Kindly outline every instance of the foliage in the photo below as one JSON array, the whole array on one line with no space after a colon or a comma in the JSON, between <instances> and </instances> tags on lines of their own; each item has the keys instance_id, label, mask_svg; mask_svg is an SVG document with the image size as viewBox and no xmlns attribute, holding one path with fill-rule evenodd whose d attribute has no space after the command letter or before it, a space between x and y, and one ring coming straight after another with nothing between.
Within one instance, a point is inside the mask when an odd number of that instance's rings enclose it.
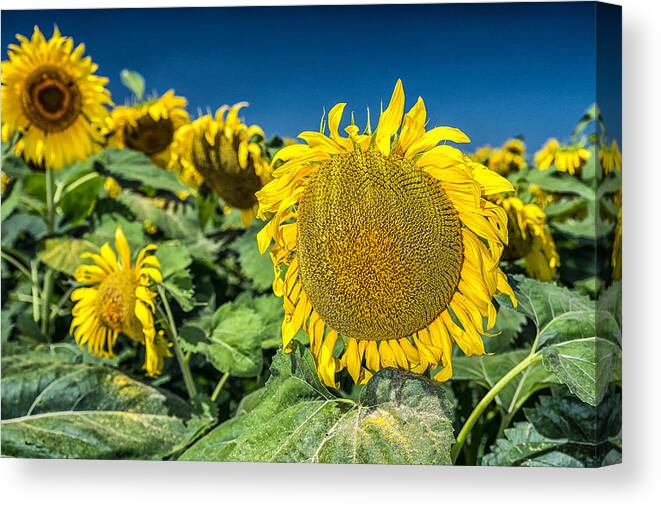
<instances>
[{"instance_id":1,"label":"foliage","mask_svg":"<svg viewBox=\"0 0 661 507\"><path fill-rule=\"evenodd\" d=\"M10 180L2 199L2 454L8 456L39 458L153 459L350 463L442 464L595 467L621 461L621 283L612 276L611 257L621 184L620 173L604 174L596 152L606 138L599 111L592 106L580 120L568 143L593 151L578 175L571 176L554 166L542 171L533 164L507 175L523 202L532 203L544 196L544 214L561 256L556 279L547 283L523 276L520 260L502 261L519 303L515 308L505 296L498 296L495 326L483 337L488 355L467 357L455 350L453 378L443 385L421 375L388 368L376 373L365 385L355 386L345 374L337 391L321 385L304 331L298 331L289 354L282 350L283 301L272 290L274 270L270 256L257 250L257 234L265 224L257 219L246 229L237 210L225 214L223 202L205 186L190 188L142 152L109 147L54 174L29 165L11 152L12 142L2 144L2 171ZM120 225L133 252L153 243L163 279L155 284L154 317L174 352L158 378L146 378L142 369L144 347L120 334L115 357L96 358L70 335L73 290L81 285L72 278L85 252L99 253L105 243L112 243ZM138 73L124 69L120 78L139 102L144 99L145 81ZM269 159L286 143L276 137L259 142ZM117 185L112 193L107 187L110 180Z\"/></svg>"}]
</instances>

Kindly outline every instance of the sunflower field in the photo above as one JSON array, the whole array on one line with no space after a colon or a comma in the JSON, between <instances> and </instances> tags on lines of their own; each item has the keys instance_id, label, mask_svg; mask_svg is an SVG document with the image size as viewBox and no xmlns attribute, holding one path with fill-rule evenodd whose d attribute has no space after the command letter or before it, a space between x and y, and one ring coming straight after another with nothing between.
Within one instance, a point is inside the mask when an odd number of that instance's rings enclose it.
<instances>
[{"instance_id":1,"label":"sunflower field","mask_svg":"<svg viewBox=\"0 0 661 507\"><path fill-rule=\"evenodd\" d=\"M346 103L331 105L318 125L303 125L296 139L282 138L247 122L251 110L242 102L192 117L185 99L173 91L147 96L143 76L127 69L119 77L134 97L127 105L115 105L86 48L55 29L50 39L38 29L9 46L2 68L2 392L1 451L5 457L48 458L597 467L621 462L621 318L622 164L618 143L609 138L597 104L577 114L577 126L529 152L523 138L513 137L499 146L467 150L468 134L427 115L424 97L413 101L399 80L379 113L368 111L366 125L358 125Z\"/></svg>"}]
</instances>

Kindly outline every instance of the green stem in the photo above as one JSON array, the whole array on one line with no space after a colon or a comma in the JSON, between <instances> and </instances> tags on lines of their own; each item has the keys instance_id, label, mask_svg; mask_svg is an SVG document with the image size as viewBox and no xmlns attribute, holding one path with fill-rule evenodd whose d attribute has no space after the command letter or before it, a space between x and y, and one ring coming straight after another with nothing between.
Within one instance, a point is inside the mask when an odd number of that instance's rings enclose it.
<instances>
[{"instance_id":1,"label":"green stem","mask_svg":"<svg viewBox=\"0 0 661 507\"><path fill-rule=\"evenodd\" d=\"M165 317L169 330L170 337L174 345L176 357L182 374L189 398L192 400L197 394L196 387L188 363L178 342L176 326L171 309L164 292L160 284L157 289L165 311Z\"/></svg>"},{"instance_id":2,"label":"green stem","mask_svg":"<svg viewBox=\"0 0 661 507\"><path fill-rule=\"evenodd\" d=\"M31 274L25 266L19 261L4 251L0 251L0 256L9 263L15 267L24 275L29 279L32 279Z\"/></svg>"},{"instance_id":3,"label":"green stem","mask_svg":"<svg viewBox=\"0 0 661 507\"><path fill-rule=\"evenodd\" d=\"M31 277L32 297L32 301L33 319L35 323L38 323L40 319L40 299L39 288L38 275L37 262L33 261L31 264Z\"/></svg>"},{"instance_id":4,"label":"green stem","mask_svg":"<svg viewBox=\"0 0 661 507\"><path fill-rule=\"evenodd\" d=\"M51 341L50 330L50 300L53 288L54 271L49 267L44 274L44 285L42 293L42 300L41 309L42 313L41 320L41 329L42 333L50 345Z\"/></svg>"},{"instance_id":5,"label":"green stem","mask_svg":"<svg viewBox=\"0 0 661 507\"><path fill-rule=\"evenodd\" d=\"M492 387L473 410L460 431L452 451L452 458L454 462L460 453L461 449L473 427L484 411L505 386L520 373L527 368L541 359L541 354L537 353L532 353L515 366Z\"/></svg>"},{"instance_id":6,"label":"green stem","mask_svg":"<svg viewBox=\"0 0 661 507\"><path fill-rule=\"evenodd\" d=\"M54 177L52 169L46 167L46 195L47 215L46 219L48 231L49 234L54 231L55 221L54 191Z\"/></svg>"},{"instance_id":7,"label":"green stem","mask_svg":"<svg viewBox=\"0 0 661 507\"><path fill-rule=\"evenodd\" d=\"M50 330L50 322L51 322L49 310L50 306L50 300L52 295L54 278L55 273L51 268L47 268L44 274L44 282L42 294L41 319L41 329L42 333L46 338L49 344L51 343ZM54 177L53 170L47 166L46 171L46 199L47 215L46 220L48 233L53 234L55 227L54 185Z\"/></svg>"},{"instance_id":8,"label":"green stem","mask_svg":"<svg viewBox=\"0 0 661 507\"><path fill-rule=\"evenodd\" d=\"M211 396L211 401L214 402L216 401L225 384L229 378L230 376L229 372L228 372L224 374L223 375L217 384Z\"/></svg>"}]
</instances>

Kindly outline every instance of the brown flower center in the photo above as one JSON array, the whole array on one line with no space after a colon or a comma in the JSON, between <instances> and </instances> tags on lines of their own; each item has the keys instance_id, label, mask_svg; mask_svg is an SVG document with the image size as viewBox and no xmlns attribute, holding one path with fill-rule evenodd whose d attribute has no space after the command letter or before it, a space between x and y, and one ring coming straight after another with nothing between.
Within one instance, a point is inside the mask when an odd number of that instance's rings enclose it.
<instances>
[{"instance_id":1,"label":"brown flower center","mask_svg":"<svg viewBox=\"0 0 661 507\"><path fill-rule=\"evenodd\" d=\"M154 155L163 151L168 148L172 141L175 128L170 118L161 118L155 121L150 115L145 115L137 121L137 125L134 126L126 124L124 131L125 141L126 146L134 150L142 152L149 156Z\"/></svg>"},{"instance_id":2,"label":"brown flower center","mask_svg":"<svg viewBox=\"0 0 661 507\"><path fill-rule=\"evenodd\" d=\"M195 139L193 143L193 163L209 187L230 206L239 209L250 209L258 202L254 194L262 188L262 181L255 171L254 163L249 156L246 170L240 167L238 157L238 139L233 142L229 141L219 131L212 146L203 135Z\"/></svg>"},{"instance_id":3,"label":"brown flower center","mask_svg":"<svg viewBox=\"0 0 661 507\"><path fill-rule=\"evenodd\" d=\"M40 129L48 133L59 132L67 129L77 120L82 111L82 99L80 91L74 80L62 70L54 67L45 66L38 69L28 77L21 98L22 110L29 120Z\"/></svg>"},{"instance_id":4,"label":"brown flower center","mask_svg":"<svg viewBox=\"0 0 661 507\"><path fill-rule=\"evenodd\" d=\"M454 207L437 180L418 168L413 161L395 155L387 156L372 152L362 153L341 154L321 166L311 179L301 199L298 210L298 243L297 248L302 284L314 307L324 321L343 335L366 340L382 340L408 336L429 325L450 303L459 281L463 257L461 223Z\"/></svg>"}]
</instances>

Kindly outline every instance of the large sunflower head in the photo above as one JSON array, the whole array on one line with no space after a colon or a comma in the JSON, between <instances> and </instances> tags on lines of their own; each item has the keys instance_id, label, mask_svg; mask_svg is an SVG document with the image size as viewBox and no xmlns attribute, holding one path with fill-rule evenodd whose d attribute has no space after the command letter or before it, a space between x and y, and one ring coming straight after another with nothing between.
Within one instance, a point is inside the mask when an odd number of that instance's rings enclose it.
<instances>
[{"instance_id":1,"label":"large sunflower head","mask_svg":"<svg viewBox=\"0 0 661 507\"><path fill-rule=\"evenodd\" d=\"M560 260L549 228L546 223L546 216L543 210L535 204L526 204L517 197L507 197L501 200L501 204L506 211L508 216L509 242L502 259L512 261L523 259L526 270L530 276L543 281L550 281L554 279Z\"/></svg>"},{"instance_id":2,"label":"large sunflower head","mask_svg":"<svg viewBox=\"0 0 661 507\"><path fill-rule=\"evenodd\" d=\"M176 131L190 120L186 108L187 102L184 97L176 96L172 89L161 96L147 101L130 106L118 106L112 112L106 123L105 131L109 138L109 145L121 148L128 148L142 152L149 156L153 162L161 167L166 168L170 159L170 147Z\"/></svg>"},{"instance_id":3,"label":"large sunflower head","mask_svg":"<svg viewBox=\"0 0 661 507\"><path fill-rule=\"evenodd\" d=\"M486 163L490 169L501 175L505 175L509 173L519 171L523 169L527 166L525 159L525 144L521 139L513 138L505 142L501 148L492 151Z\"/></svg>"},{"instance_id":4,"label":"large sunflower head","mask_svg":"<svg viewBox=\"0 0 661 507\"><path fill-rule=\"evenodd\" d=\"M36 26L31 39L17 34L18 44L9 44L8 60L2 62L2 141L7 142L18 132L19 137L14 147L15 153L31 163L57 170L78 160L84 159L99 149L104 140L99 130L108 114L105 105L111 103L110 94L105 87L108 79L94 75L98 67L89 56L83 57L85 47L82 43L74 49L73 40L60 34L56 27L48 41Z\"/></svg>"},{"instance_id":5,"label":"large sunflower head","mask_svg":"<svg viewBox=\"0 0 661 507\"><path fill-rule=\"evenodd\" d=\"M388 106L382 113L375 131L360 132L354 123L339 131L345 103L336 104L328 114L329 134L307 131L298 136L306 143L285 147L274 156L273 180L258 193L260 216L271 220L258 234L259 249L264 253L270 244L275 273L274 292L283 296L285 315L282 325L283 347L288 351L293 336L302 327L308 335L320 378L326 385L336 386L335 373L346 368L355 382L363 383L375 372L388 366L422 373L441 364L444 368L434 377L441 382L452 376L452 345L454 341L468 355L485 353L482 335L495 324L496 310L491 299L499 292L515 297L498 263L507 239L507 217L501 206L484 199L484 195L513 190L510 182L472 160L457 149L440 141L469 142L466 134L452 127L425 129L426 111L422 98L404 115L404 89L398 80Z\"/></svg>"},{"instance_id":6,"label":"large sunflower head","mask_svg":"<svg viewBox=\"0 0 661 507\"><path fill-rule=\"evenodd\" d=\"M86 285L72 291L71 298L75 304L72 310L72 320L70 332L81 347L87 345L88 351L97 356L107 358L113 356L113 348L120 333L146 346L144 367L148 375L156 376L163 370L163 357L170 357L170 345L162 333L157 333L153 316L155 309L154 300L157 294L150 290L151 283L162 281L159 260L153 255L156 245L149 245L141 250L133 263L129 245L121 227L117 227L115 234L115 252L108 242L102 246L98 254L91 252L81 254L82 258L89 259L93 263L80 265L74 273L75 280Z\"/></svg>"},{"instance_id":7,"label":"large sunflower head","mask_svg":"<svg viewBox=\"0 0 661 507\"><path fill-rule=\"evenodd\" d=\"M215 116L207 115L201 117L179 130L175 137L170 167L184 174L190 174L190 180L196 179L199 185L203 181L224 201L227 211L232 208L240 210L242 221L248 227L256 215L257 201L255 194L270 178L270 167L258 142L264 135L262 130L258 125L247 126L238 117L239 110L248 103L242 102L231 106L223 106L216 111Z\"/></svg>"},{"instance_id":8,"label":"large sunflower head","mask_svg":"<svg viewBox=\"0 0 661 507\"><path fill-rule=\"evenodd\" d=\"M577 174L589 159L591 155L590 151L582 146L578 145L565 146L560 144L557 139L551 138L545 144L534 156L535 163L540 170L546 170L553 166L559 171L568 173L571 175Z\"/></svg>"}]
</instances>

